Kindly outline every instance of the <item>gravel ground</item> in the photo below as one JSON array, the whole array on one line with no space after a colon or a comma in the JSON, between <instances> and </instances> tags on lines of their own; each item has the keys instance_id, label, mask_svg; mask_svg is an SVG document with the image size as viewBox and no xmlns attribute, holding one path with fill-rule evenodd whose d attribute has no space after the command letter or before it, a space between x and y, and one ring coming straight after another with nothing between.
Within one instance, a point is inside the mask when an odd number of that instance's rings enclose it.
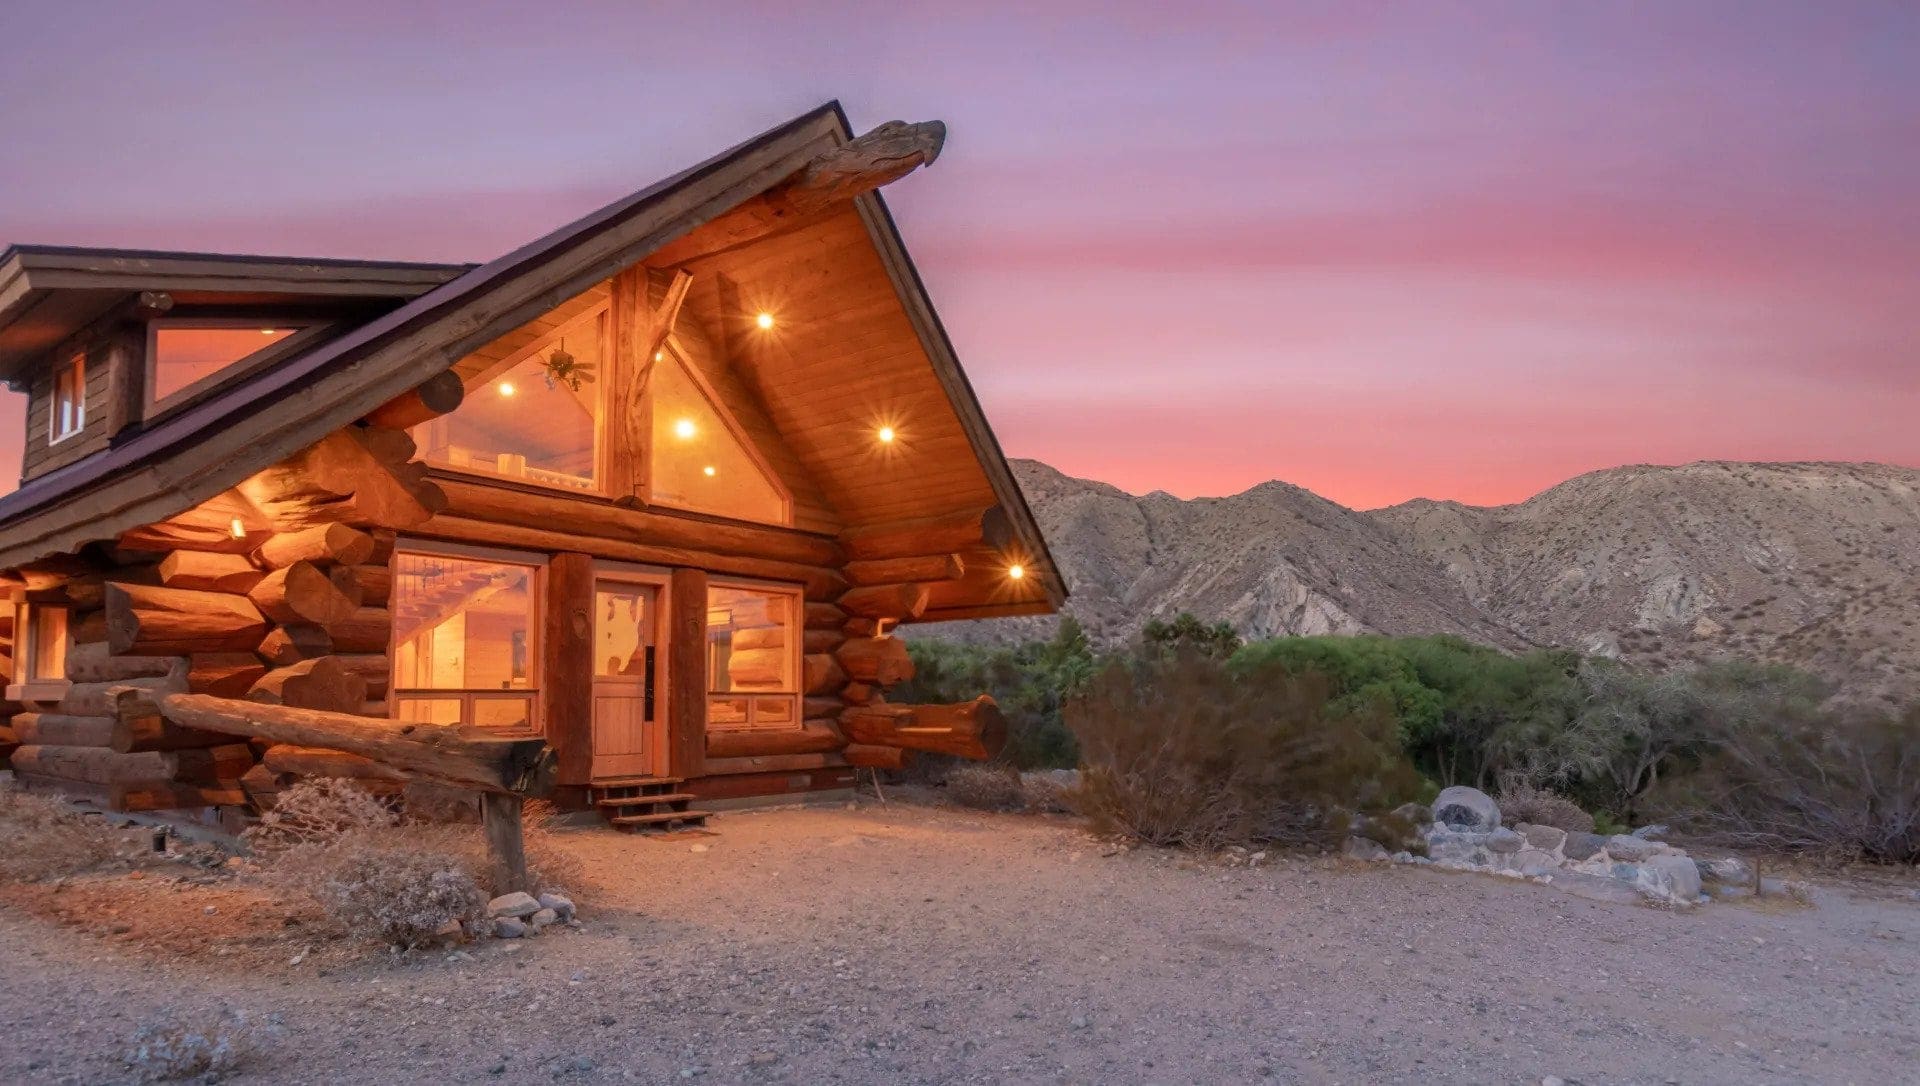
<instances>
[{"instance_id":1,"label":"gravel ground","mask_svg":"<svg viewBox=\"0 0 1920 1086\"><path fill-rule=\"evenodd\" d=\"M162 1016L207 1017L223 1007L277 1019L234 1082L1063 1082L1539 1083L1549 1075L1580 1083L1912 1083L1920 1066L1920 911L1910 890L1821 885L1814 906L1722 904L1685 914L1577 899L1544 886L1416 868L1314 859L1236 868L1171 852L1116 850L1063 820L895 805L729 814L715 836L653 840L584 829L565 836L598 887L579 894L584 930L402 957L308 934L308 921L233 879L154 872L77 878L60 887L8 887L0 897L0 1082L129 1082L123 1055L139 1025Z\"/></svg>"}]
</instances>

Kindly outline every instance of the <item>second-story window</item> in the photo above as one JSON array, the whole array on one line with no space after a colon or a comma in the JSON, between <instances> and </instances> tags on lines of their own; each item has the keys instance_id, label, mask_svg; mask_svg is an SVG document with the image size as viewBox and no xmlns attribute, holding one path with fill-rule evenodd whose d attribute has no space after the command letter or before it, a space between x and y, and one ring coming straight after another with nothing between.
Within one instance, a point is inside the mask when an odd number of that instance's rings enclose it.
<instances>
[{"instance_id":1,"label":"second-story window","mask_svg":"<svg viewBox=\"0 0 1920 1086\"><path fill-rule=\"evenodd\" d=\"M176 319L154 323L151 333L147 387L148 408L169 406L225 383L228 378L296 348L292 341L315 327L311 322L274 323L269 321Z\"/></svg>"},{"instance_id":2,"label":"second-story window","mask_svg":"<svg viewBox=\"0 0 1920 1086\"><path fill-rule=\"evenodd\" d=\"M56 443L80 433L85 427L86 397L86 370L84 353L77 353L56 370L50 403L49 443Z\"/></svg>"}]
</instances>

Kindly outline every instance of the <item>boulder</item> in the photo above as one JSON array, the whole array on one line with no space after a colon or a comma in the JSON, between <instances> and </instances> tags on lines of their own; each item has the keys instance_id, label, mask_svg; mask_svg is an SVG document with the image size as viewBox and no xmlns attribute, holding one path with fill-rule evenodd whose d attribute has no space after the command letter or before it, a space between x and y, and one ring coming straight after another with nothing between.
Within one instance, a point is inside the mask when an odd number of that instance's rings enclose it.
<instances>
[{"instance_id":1,"label":"boulder","mask_svg":"<svg viewBox=\"0 0 1920 1086\"><path fill-rule=\"evenodd\" d=\"M1523 835L1532 848L1551 853L1561 849L1568 839L1567 832L1556 827L1537 824L1523 824L1516 825L1515 830Z\"/></svg>"},{"instance_id":2,"label":"boulder","mask_svg":"<svg viewBox=\"0 0 1920 1086\"><path fill-rule=\"evenodd\" d=\"M1664 824L1653 824L1636 828L1631 832L1631 836L1644 840L1655 841L1664 841L1670 829Z\"/></svg>"},{"instance_id":3,"label":"boulder","mask_svg":"<svg viewBox=\"0 0 1920 1086\"><path fill-rule=\"evenodd\" d=\"M1628 863L1640 863L1662 852L1663 848L1659 843L1642 838L1626 835L1616 835L1607 839L1605 847L1608 857L1613 860Z\"/></svg>"},{"instance_id":4,"label":"boulder","mask_svg":"<svg viewBox=\"0 0 1920 1086\"><path fill-rule=\"evenodd\" d=\"M560 916L556 911L549 908L541 908L527 918L527 922L530 927L537 931L545 928L560 921Z\"/></svg>"},{"instance_id":5,"label":"boulder","mask_svg":"<svg viewBox=\"0 0 1920 1086\"><path fill-rule=\"evenodd\" d=\"M570 920L576 915L576 904L569 898L560 894L548 892L543 892L538 897L537 901L542 908L554 911L561 920Z\"/></svg>"},{"instance_id":6,"label":"boulder","mask_svg":"<svg viewBox=\"0 0 1920 1086\"><path fill-rule=\"evenodd\" d=\"M497 917L494 921L493 931L496 938L513 939L524 937L527 933L527 927L521 920L509 917Z\"/></svg>"},{"instance_id":7,"label":"boulder","mask_svg":"<svg viewBox=\"0 0 1920 1086\"><path fill-rule=\"evenodd\" d=\"M1376 842L1367 838L1355 836L1348 836L1343 845L1342 854L1350 858L1366 861L1388 860L1389 854L1383 846Z\"/></svg>"},{"instance_id":8,"label":"boulder","mask_svg":"<svg viewBox=\"0 0 1920 1086\"><path fill-rule=\"evenodd\" d=\"M1685 906L1696 904L1701 892L1701 882L1697 867L1691 859L1677 855L1655 855L1639 866L1635 886L1650 899L1664 903Z\"/></svg>"},{"instance_id":9,"label":"boulder","mask_svg":"<svg viewBox=\"0 0 1920 1086\"><path fill-rule=\"evenodd\" d=\"M1488 831L1492 831L1500 826L1501 818L1498 806L1490 796L1480 790L1464 786L1451 786L1440 792L1433 805L1433 816L1435 821L1451 826Z\"/></svg>"},{"instance_id":10,"label":"boulder","mask_svg":"<svg viewBox=\"0 0 1920 1086\"><path fill-rule=\"evenodd\" d=\"M1529 877L1557 874L1561 867L1560 861L1553 853L1533 848L1527 848L1504 857L1506 864L1509 868Z\"/></svg>"},{"instance_id":11,"label":"boulder","mask_svg":"<svg viewBox=\"0 0 1920 1086\"><path fill-rule=\"evenodd\" d=\"M1753 879L1753 869L1742 860L1736 857L1727 857L1719 859L1695 862L1703 879L1723 883L1742 886L1751 886Z\"/></svg>"},{"instance_id":12,"label":"boulder","mask_svg":"<svg viewBox=\"0 0 1920 1086\"><path fill-rule=\"evenodd\" d=\"M1593 833L1568 832L1562 845L1562 853L1568 860L1577 862L1588 860L1600 853L1607 845L1607 837Z\"/></svg>"},{"instance_id":13,"label":"boulder","mask_svg":"<svg viewBox=\"0 0 1920 1086\"><path fill-rule=\"evenodd\" d=\"M524 892L514 892L491 899L488 905L488 915L495 917L522 918L530 916L542 908L541 904L531 895Z\"/></svg>"},{"instance_id":14,"label":"boulder","mask_svg":"<svg viewBox=\"0 0 1920 1086\"><path fill-rule=\"evenodd\" d=\"M1496 853L1508 854L1520 852L1528 844L1525 837L1511 829L1501 828L1494 830L1487 838L1487 848Z\"/></svg>"}]
</instances>

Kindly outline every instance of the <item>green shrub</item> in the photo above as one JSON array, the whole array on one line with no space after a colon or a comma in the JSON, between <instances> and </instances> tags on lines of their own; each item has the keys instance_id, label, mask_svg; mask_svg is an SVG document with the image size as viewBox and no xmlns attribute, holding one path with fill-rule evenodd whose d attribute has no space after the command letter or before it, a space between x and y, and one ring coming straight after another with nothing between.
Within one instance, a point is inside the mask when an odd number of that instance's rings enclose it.
<instances>
[{"instance_id":1,"label":"green shrub","mask_svg":"<svg viewBox=\"0 0 1920 1086\"><path fill-rule=\"evenodd\" d=\"M889 700L902 703L952 703L969 701L983 693L993 695L1008 724L1008 742L1001 759L1020 768L1067 768L1076 765L1078 754L1073 735L1062 722L1063 701L1093 671L1094 654L1080 625L1067 616L1052 639L1009 646L972 645L925 639L908 640L908 648L917 672L912 680L888 692Z\"/></svg>"},{"instance_id":2,"label":"green shrub","mask_svg":"<svg viewBox=\"0 0 1920 1086\"><path fill-rule=\"evenodd\" d=\"M1169 652L1151 651L1107 661L1066 705L1065 719L1082 746L1082 774L1076 804L1101 830L1123 833L1152 844L1209 847L1250 840L1290 843L1329 843L1346 831L1347 812L1391 805L1417 786L1417 777L1401 753L1393 719L1377 711L1333 712L1326 679L1258 661L1236 667L1187 645Z\"/></svg>"}]
</instances>

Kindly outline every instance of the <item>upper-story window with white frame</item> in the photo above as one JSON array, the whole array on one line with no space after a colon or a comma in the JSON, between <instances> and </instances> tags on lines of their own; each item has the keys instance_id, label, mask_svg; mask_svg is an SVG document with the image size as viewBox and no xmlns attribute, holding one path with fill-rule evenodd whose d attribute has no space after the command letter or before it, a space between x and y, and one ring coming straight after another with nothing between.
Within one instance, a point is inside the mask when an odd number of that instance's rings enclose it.
<instances>
[{"instance_id":1,"label":"upper-story window with white frame","mask_svg":"<svg viewBox=\"0 0 1920 1086\"><path fill-rule=\"evenodd\" d=\"M181 318L156 321L149 326L146 383L146 407L150 411L176 405L283 356L319 335L324 326L312 320Z\"/></svg>"},{"instance_id":2,"label":"upper-story window with white frame","mask_svg":"<svg viewBox=\"0 0 1920 1086\"><path fill-rule=\"evenodd\" d=\"M467 395L458 410L417 426L412 432L425 460L438 467L595 494L604 490L602 463L607 307L604 303L552 326L516 348L510 341L497 342L472 357L483 366L463 375Z\"/></svg>"},{"instance_id":3,"label":"upper-story window with white frame","mask_svg":"<svg viewBox=\"0 0 1920 1086\"><path fill-rule=\"evenodd\" d=\"M81 433L86 424L86 356L84 352L76 352L56 369L49 402L49 444L57 443Z\"/></svg>"}]
</instances>

